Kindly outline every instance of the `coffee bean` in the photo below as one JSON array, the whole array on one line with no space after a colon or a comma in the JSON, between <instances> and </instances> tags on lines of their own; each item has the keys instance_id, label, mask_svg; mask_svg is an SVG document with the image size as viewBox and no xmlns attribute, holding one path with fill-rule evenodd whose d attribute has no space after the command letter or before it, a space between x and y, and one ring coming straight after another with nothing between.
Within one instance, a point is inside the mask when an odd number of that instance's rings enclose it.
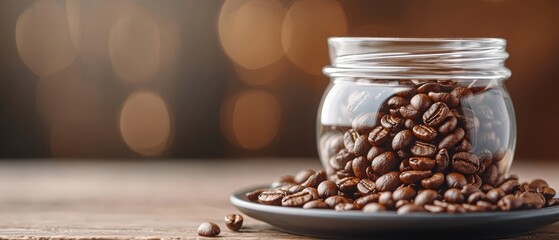
<instances>
[{"instance_id":1,"label":"coffee bean","mask_svg":"<svg viewBox=\"0 0 559 240\"><path fill-rule=\"evenodd\" d=\"M450 188L452 189L448 189L444 194L444 200L450 203L463 203L464 201L464 197L460 190L456 188Z\"/></svg>"},{"instance_id":2,"label":"coffee bean","mask_svg":"<svg viewBox=\"0 0 559 240\"><path fill-rule=\"evenodd\" d=\"M352 122L352 128L359 134L367 134L372 131L373 128L375 124L375 122L377 115L376 113L364 113L355 118Z\"/></svg>"},{"instance_id":3,"label":"coffee bean","mask_svg":"<svg viewBox=\"0 0 559 240\"><path fill-rule=\"evenodd\" d=\"M198 227L197 232L199 236L208 237L214 237L220 234L220 229L218 225L214 223L210 222L207 222L203 223Z\"/></svg>"},{"instance_id":4,"label":"coffee bean","mask_svg":"<svg viewBox=\"0 0 559 240\"><path fill-rule=\"evenodd\" d=\"M288 190L287 188L287 192L288 194L292 194L302 191L304 188L305 190L305 187L300 185L295 185L291 186Z\"/></svg>"},{"instance_id":5,"label":"coffee bean","mask_svg":"<svg viewBox=\"0 0 559 240\"><path fill-rule=\"evenodd\" d=\"M337 211L343 211L358 210L358 208L355 204L351 203L340 203L336 205L335 205L334 209Z\"/></svg>"},{"instance_id":6,"label":"coffee bean","mask_svg":"<svg viewBox=\"0 0 559 240\"><path fill-rule=\"evenodd\" d=\"M383 148L378 146L372 146L372 148L368 151L367 156L367 160L370 161L371 161L376 157L382 153L386 151L387 150Z\"/></svg>"},{"instance_id":7,"label":"coffee bean","mask_svg":"<svg viewBox=\"0 0 559 240\"><path fill-rule=\"evenodd\" d=\"M380 212L387 211L387 208L385 206L378 203L369 203L363 207L362 210L362 211L367 212Z\"/></svg>"},{"instance_id":8,"label":"coffee bean","mask_svg":"<svg viewBox=\"0 0 559 240\"><path fill-rule=\"evenodd\" d=\"M519 181L515 179L510 179L512 180L508 180L501 184L499 187L501 189L507 194L513 193L515 191L520 187L520 185Z\"/></svg>"},{"instance_id":9,"label":"coffee bean","mask_svg":"<svg viewBox=\"0 0 559 240\"><path fill-rule=\"evenodd\" d=\"M408 129L412 129L413 127L417 125L417 124L414 120L410 119L406 119L404 122L404 127Z\"/></svg>"},{"instance_id":10,"label":"coffee bean","mask_svg":"<svg viewBox=\"0 0 559 240\"><path fill-rule=\"evenodd\" d=\"M435 205L428 204L424 206L425 210L427 210L428 212L435 213L439 213L444 212L447 210L443 207Z\"/></svg>"},{"instance_id":11,"label":"coffee bean","mask_svg":"<svg viewBox=\"0 0 559 240\"><path fill-rule=\"evenodd\" d=\"M354 153L355 142L360 135L353 129L349 129L351 130L346 131L343 136L343 142L346 149L350 152Z\"/></svg>"},{"instance_id":12,"label":"coffee bean","mask_svg":"<svg viewBox=\"0 0 559 240\"><path fill-rule=\"evenodd\" d=\"M549 207L559 205L559 198L550 198L552 199L548 199L546 203L546 206Z\"/></svg>"},{"instance_id":13,"label":"coffee bean","mask_svg":"<svg viewBox=\"0 0 559 240\"><path fill-rule=\"evenodd\" d=\"M541 193L531 192L523 192L519 197L523 202L523 206L527 208L540 208L544 206L546 202L544 197Z\"/></svg>"},{"instance_id":14,"label":"coffee bean","mask_svg":"<svg viewBox=\"0 0 559 240\"><path fill-rule=\"evenodd\" d=\"M310 169L305 169L300 171L295 175L293 180L294 180L295 183L300 184L307 180L309 177L315 173L315 171Z\"/></svg>"},{"instance_id":15,"label":"coffee bean","mask_svg":"<svg viewBox=\"0 0 559 240\"><path fill-rule=\"evenodd\" d=\"M224 220L227 227L228 228L233 231L239 231L239 230L242 226L243 222L243 218L241 215L237 214L229 214L225 216Z\"/></svg>"},{"instance_id":16,"label":"coffee bean","mask_svg":"<svg viewBox=\"0 0 559 240\"><path fill-rule=\"evenodd\" d=\"M483 210L489 211L493 211L497 209L498 208L497 205L487 201L479 200L481 201L477 201L476 205L481 207L485 209Z\"/></svg>"},{"instance_id":17,"label":"coffee bean","mask_svg":"<svg viewBox=\"0 0 559 240\"><path fill-rule=\"evenodd\" d=\"M487 167L482 177L483 182L491 186L495 185L497 183L499 175L498 171L499 171L497 166L495 164L491 164L491 165Z\"/></svg>"},{"instance_id":18,"label":"coffee bean","mask_svg":"<svg viewBox=\"0 0 559 240\"><path fill-rule=\"evenodd\" d=\"M440 149L448 149L452 147L458 143L464 138L465 134L464 130L461 128L455 128L455 130L450 134L445 137L439 142L438 147Z\"/></svg>"},{"instance_id":19,"label":"coffee bean","mask_svg":"<svg viewBox=\"0 0 559 240\"><path fill-rule=\"evenodd\" d=\"M543 194L546 199L550 199L554 197L556 195L556 191L552 188L546 187L541 187L536 189L537 192Z\"/></svg>"},{"instance_id":20,"label":"coffee bean","mask_svg":"<svg viewBox=\"0 0 559 240\"><path fill-rule=\"evenodd\" d=\"M318 200L313 200L308 202L303 205L303 208L308 209L326 209L331 207L325 202L325 201L321 199L316 199Z\"/></svg>"},{"instance_id":21,"label":"coffee bean","mask_svg":"<svg viewBox=\"0 0 559 240\"><path fill-rule=\"evenodd\" d=\"M455 152L471 152L473 148L470 142L465 138L463 138L459 143L452 148L451 149Z\"/></svg>"},{"instance_id":22,"label":"coffee bean","mask_svg":"<svg viewBox=\"0 0 559 240\"><path fill-rule=\"evenodd\" d=\"M485 193L486 193L491 190L495 188L494 187L488 184L482 184L484 185L480 186L480 190L484 192Z\"/></svg>"},{"instance_id":23,"label":"coffee bean","mask_svg":"<svg viewBox=\"0 0 559 240\"><path fill-rule=\"evenodd\" d=\"M441 171L445 171L448 167L450 163L450 159L448 153L449 152L445 149L440 149L438 153L436 154L435 159L436 165L435 170L440 172Z\"/></svg>"},{"instance_id":24,"label":"coffee bean","mask_svg":"<svg viewBox=\"0 0 559 240\"><path fill-rule=\"evenodd\" d=\"M548 183L545 180L541 179L535 179L528 185L532 188L535 189L545 187L549 187Z\"/></svg>"},{"instance_id":25,"label":"coffee bean","mask_svg":"<svg viewBox=\"0 0 559 240\"><path fill-rule=\"evenodd\" d=\"M456 87L449 93L452 95L456 98L460 99L460 100L464 98L470 97L474 94L472 92L469 88L463 87Z\"/></svg>"},{"instance_id":26,"label":"coffee bean","mask_svg":"<svg viewBox=\"0 0 559 240\"><path fill-rule=\"evenodd\" d=\"M434 200L433 203L433 205L439 206L445 208L446 208L452 204L439 200Z\"/></svg>"},{"instance_id":27,"label":"coffee bean","mask_svg":"<svg viewBox=\"0 0 559 240\"><path fill-rule=\"evenodd\" d=\"M392 192L390 191L384 191L386 192L381 192L379 195L379 204L381 204L385 206L386 208L390 209L394 209L395 205L395 202L393 198L392 197Z\"/></svg>"},{"instance_id":28,"label":"coffee bean","mask_svg":"<svg viewBox=\"0 0 559 240\"><path fill-rule=\"evenodd\" d=\"M398 96L405 98L410 98L417 93L417 90L414 88L410 88L412 89L407 89L403 91L397 92L396 91L395 95Z\"/></svg>"},{"instance_id":29,"label":"coffee bean","mask_svg":"<svg viewBox=\"0 0 559 240\"><path fill-rule=\"evenodd\" d=\"M268 190L263 192L259 194L257 201L262 204L269 205L281 205L283 197L287 195L286 191L281 190L277 189L270 189Z\"/></svg>"},{"instance_id":30,"label":"coffee bean","mask_svg":"<svg viewBox=\"0 0 559 240\"><path fill-rule=\"evenodd\" d=\"M357 185L357 191L363 195L366 195L377 192L376 191L376 189L375 182L369 179L361 179L359 183Z\"/></svg>"},{"instance_id":31,"label":"coffee bean","mask_svg":"<svg viewBox=\"0 0 559 240\"><path fill-rule=\"evenodd\" d=\"M257 189L257 190L250 192L246 193L245 196L251 201L256 202L258 200L258 196L263 192L269 190L267 189Z\"/></svg>"},{"instance_id":32,"label":"coffee bean","mask_svg":"<svg viewBox=\"0 0 559 240\"><path fill-rule=\"evenodd\" d=\"M430 141L436 138L438 133L436 129L432 127L424 125L415 125L412 129L414 136L423 141Z\"/></svg>"},{"instance_id":33,"label":"coffee bean","mask_svg":"<svg viewBox=\"0 0 559 240\"><path fill-rule=\"evenodd\" d=\"M399 112L403 118L410 119L414 120L420 117L421 116L421 112L410 105L406 105L408 106L403 106L399 108Z\"/></svg>"},{"instance_id":34,"label":"coffee bean","mask_svg":"<svg viewBox=\"0 0 559 240\"><path fill-rule=\"evenodd\" d=\"M396 200L395 207L397 209L398 209L403 206L406 205L411 204L411 201L407 200L398 200L397 202Z\"/></svg>"},{"instance_id":35,"label":"coffee bean","mask_svg":"<svg viewBox=\"0 0 559 240\"><path fill-rule=\"evenodd\" d=\"M436 126L443 122L446 118L450 111L448 107L445 103L439 102L432 104L430 108L423 114L423 121L425 125L430 126Z\"/></svg>"},{"instance_id":36,"label":"coffee bean","mask_svg":"<svg viewBox=\"0 0 559 240\"><path fill-rule=\"evenodd\" d=\"M346 193L351 193L356 191L357 187L357 185L360 181L360 179L355 177L345 177L347 178L340 179L336 184L338 187L339 191Z\"/></svg>"},{"instance_id":37,"label":"coffee bean","mask_svg":"<svg viewBox=\"0 0 559 240\"><path fill-rule=\"evenodd\" d=\"M480 192L481 190L477 187L470 184L466 185L467 186L462 187L461 192L465 197L467 197L472 194L476 192Z\"/></svg>"},{"instance_id":38,"label":"coffee bean","mask_svg":"<svg viewBox=\"0 0 559 240\"><path fill-rule=\"evenodd\" d=\"M392 170L396 170L398 166L399 162L397 157L395 153L390 151L387 151L374 158L371 164L372 167L374 172L379 174L383 174Z\"/></svg>"},{"instance_id":39,"label":"coffee bean","mask_svg":"<svg viewBox=\"0 0 559 240\"><path fill-rule=\"evenodd\" d=\"M399 188L394 191L392 195L392 197L395 201L404 200L412 200L414 199L416 195L416 190L409 186L404 186L406 187Z\"/></svg>"},{"instance_id":40,"label":"coffee bean","mask_svg":"<svg viewBox=\"0 0 559 240\"><path fill-rule=\"evenodd\" d=\"M454 107L458 105L459 101L459 99L455 97L451 94L450 93L438 92L440 93L433 92L429 92L428 95L434 103L435 102L442 102L451 107Z\"/></svg>"},{"instance_id":41,"label":"coffee bean","mask_svg":"<svg viewBox=\"0 0 559 240\"><path fill-rule=\"evenodd\" d=\"M390 135L389 130L388 130L381 126L377 126L369 133L368 138L369 143L374 146L378 146L384 144L390 138L389 133Z\"/></svg>"},{"instance_id":42,"label":"coffee bean","mask_svg":"<svg viewBox=\"0 0 559 240\"><path fill-rule=\"evenodd\" d=\"M421 186L422 186L427 189L433 189L435 190L440 188L444 182L445 180L444 174L440 172L438 172L434 174L429 178L426 178L422 180L421 181Z\"/></svg>"},{"instance_id":43,"label":"coffee bean","mask_svg":"<svg viewBox=\"0 0 559 240\"><path fill-rule=\"evenodd\" d=\"M409 158L409 166L415 170L430 170L434 168L436 164L435 160L429 158L421 157L413 157Z\"/></svg>"},{"instance_id":44,"label":"coffee bean","mask_svg":"<svg viewBox=\"0 0 559 240\"><path fill-rule=\"evenodd\" d=\"M334 157L329 159L329 164L333 169L338 170L343 169L347 162L353 159L354 159L355 155L344 148L345 149L340 150ZM302 180L304 181L309 178L308 177L314 173L313 171L306 179ZM296 182L298 181L297 175L295 178Z\"/></svg>"},{"instance_id":45,"label":"coffee bean","mask_svg":"<svg viewBox=\"0 0 559 240\"><path fill-rule=\"evenodd\" d=\"M402 172L413 170L409 164L409 157L408 159L404 159L403 162L402 160L399 166L399 171Z\"/></svg>"},{"instance_id":46,"label":"coffee bean","mask_svg":"<svg viewBox=\"0 0 559 240\"><path fill-rule=\"evenodd\" d=\"M321 170L317 172L312 175L304 182L300 185L307 187L312 187L316 188L321 182L327 180L327 177L325 172Z\"/></svg>"},{"instance_id":47,"label":"coffee bean","mask_svg":"<svg viewBox=\"0 0 559 240\"><path fill-rule=\"evenodd\" d=\"M432 174L430 170L425 170L421 171L417 170L412 170L410 171L402 172L399 176L400 181L406 184L411 184L430 177L432 176Z\"/></svg>"},{"instance_id":48,"label":"coffee bean","mask_svg":"<svg viewBox=\"0 0 559 240\"><path fill-rule=\"evenodd\" d=\"M482 212L486 210L482 207L475 205L467 203L463 203L462 206L467 212Z\"/></svg>"},{"instance_id":49,"label":"coffee bean","mask_svg":"<svg viewBox=\"0 0 559 240\"><path fill-rule=\"evenodd\" d=\"M417 92L421 93L438 92L440 91L441 87L439 84L435 83L427 83L423 84L417 88Z\"/></svg>"},{"instance_id":50,"label":"coffee bean","mask_svg":"<svg viewBox=\"0 0 559 240\"><path fill-rule=\"evenodd\" d=\"M365 157L361 156L356 158L352 161L352 170L355 176L362 179L367 177L366 171L367 167L371 164Z\"/></svg>"},{"instance_id":51,"label":"coffee bean","mask_svg":"<svg viewBox=\"0 0 559 240\"><path fill-rule=\"evenodd\" d=\"M406 129L399 132L395 135L392 141L392 149L396 151L403 149L410 145L413 141L414 139L414 135L411 130Z\"/></svg>"},{"instance_id":52,"label":"coffee bean","mask_svg":"<svg viewBox=\"0 0 559 240\"><path fill-rule=\"evenodd\" d=\"M465 213L468 211L460 204L451 204L446 208L447 212L447 213L456 214L460 214Z\"/></svg>"},{"instance_id":53,"label":"coffee bean","mask_svg":"<svg viewBox=\"0 0 559 240\"><path fill-rule=\"evenodd\" d=\"M318 193L321 198L325 198L336 195L338 192L338 188L336 184L333 181L327 180L320 183L317 188Z\"/></svg>"},{"instance_id":54,"label":"coffee bean","mask_svg":"<svg viewBox=\"0 0 559 240\"><path fill-rule=\"evenodd\" d=\"M368 141L368 140L367 136L363 135L360 135L355 141L354 145L353 152L356 156L366 156L366 155L371 148L372 147Z\"/></svg>"},{"instance_id":55,"label":"coffee bean","mask_svg":"<svg viewBox=\"0 0 559 240\"><path fill-rule=\"evenodd\" d=\"M438 193L436 191L429 189L425 189L417 194L416 198L415 196L414 204L420 205L431 204L438 197Z\"/></svg>"},{"instance_id":56,"label":"coffee bean","mask_svg":"<svg viewBox=\"0 0 559 240\"><path fill-rule=\"evenodd\" d=\"M391 132L398 132L403 126L404 120L401 118L390 115L386 115L381 118L380 122L383 127Z\"/></svg>"},{"instance_id":57,"label":"coffee bean","mask_svg":"<svg viewBox=\"0 0 559 240\"><path fill-rule=\"evenodd\" d=\"M457 126L458 122L457 118L453 116L449 116L439 125L438 129L439 133L444 135L449 133L453 131Z\"/></svg>"},{"instance_id":58,"label":"coffee bean","mask_svg":"<svg viewBox=\"0 0 559 240\"><path fill-rule=\"evenodd\" d=\"M366 205L370 203L377 202L378 202L379 196L380 195L376 193L372 193L374 194L367 195L359 198L354 201L354 202L358 207L362 208Z\"/></svg>"},{"instance_id":59,"label":"coffee bean","mask_svg":"<svg viewBox=\"0 0 559 240\"><path fill-rule=\"evenodd\" d=\"M372 166L368 166L366 170L366 172L367 178L373 181L375 181L382 175L380 174L379 174L374 171Z\"/></svg>"},{"instance_id":60,"label":"coffee bean","mask_svg":"<svg viewBox=\"0 0 559 240\"><path fill-rule=\"evenodd\" d=\"M479 106L478 109L479 109L479 113L478 116L480 116L483 120L488 121L492 121L494 118L494 113L492 108L488 106Z\"/></svg>"},{"instance_id":61,"label":"coffee bean","mask_svg":"<svg viewBox=\"0 0 559 240\"><path fill-rule=\"evenodd\" d=\"M410 102L407 99L399 96L394 96L390 98L387 103L389 107L394 108L398 108L402 106L406 105Z\"/></svg>"},{"instance_id":62,"label":"coffee bean","mask_svg":"<svg viewBox=\"0 0 559 240\"><path fill-rule=\"evenodd\" d=\"M410 150L414 156L423 157L434 157L437 152L437 150L436 146L431 144L419 141L417 141L412 144Z\"/></svg>"},{"instance_id":63,"label":"coffee bean","mask_svg":"<svg viewBox=\"0 0 559 240\"><path fill-rule=\"evenodd\" d=\"M507 195L503 197L497 202L497 206L503 211L507 211L516 210L521 208L523 204L522 200L518 198L513 195Z\"/></svg>"},{"instance_id":64,"label":"coffee bean","mask_svg":"<svg viewBox=\"0 0 559 240\"><path fill-rule=\"evenodd\" d=\"M432 103L432 102L428 95L424 94L418 94L414 96L410 101L411 106L419 111L423 111L427 109Z\"/></svg>"},{"instance_id":65,"label":"coffee bean","mask_svg":"<svg viewBox=\"0 0 559 240\"><path fill-rule=\"evenodd\" d=\"M342 203L351 203L352 201L351 199L344 197L340 195L337 195L329 197L324 200L326 204L332 208L334 208L337 204Z\"/></svg>"},{"instance_id":66,"label":"coffee bean","mask_svg":"<svg viewBox=\"0 0 559 240\"><path fill-rule=\"evenodd\" d=\"M418 204L408 204L401 207L397 210L397 214L406 214L416 212L426 212L426 211L422 205Z\"/></svg>"},{"instance_id":67,"label":"coffee bean","mask_svg":"<svg viewBox=\"0 0 559 240\"><path fill-rule=\"evenodd\" d=\"M477 156L468 152L458 152L453 155L452 161L452 165L453 169L459 172L466 174L472 174L476 173L479 167L479 160Z\"/></svg>"},{"instance_id":68,"label":"coffee bean","mask_svg":"<svg viewBox=\"0 0 559 240\"><path fill-rule=\"evenodd\" d=\"M460 173L456 172L452 172L448 174L447 174L445 178L447 186L450 188L460 188L464 187L467 183L467 181L465 177Z\"/></svg>"},{"instance_id":69,"label":"coffee bean","mask_svg":"<svg viewBox=\"0 0 559 240\"><path fill-rule=\"evenodd\" d=\"M486 199L485 193L481 192L475 192L471 194L470 195L467 200L468 203L473 204L477 203L477 201L484 200Z\"/></svg>"},{"instance_id":70,"label":"coffee bean","mask_svg":"<svg viewBox=\"0 0 559 240\"><path fill-rule=\"evenodd\" d=\"M392 171L383 175L376 180L375 183L377 190L382 192L385 191L394 191L397 187L401 185L401 181L399 179L399 174L401 174L397 171Z\"/></svg>"}]
</instances>

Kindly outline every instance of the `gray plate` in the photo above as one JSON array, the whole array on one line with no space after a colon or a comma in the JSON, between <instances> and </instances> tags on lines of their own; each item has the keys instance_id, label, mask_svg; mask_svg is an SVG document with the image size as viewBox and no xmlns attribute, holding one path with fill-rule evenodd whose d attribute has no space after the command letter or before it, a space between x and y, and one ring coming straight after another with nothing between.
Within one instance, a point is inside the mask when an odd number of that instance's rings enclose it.
<instances>
[{"instance_id":1,"label":"gray plate","mask_svg":"<svg viewBox=\"0 0 559 240\"><path fill-rule=\"evenodd\" d=\"M472 213L460 214L442 214L416 213L404 215L398 215L394 212L370 213L355 211L338 212L333 210L293 208L263 205L251 202L244 194L266 186L258 186L240 190L234 193L230 198L231 203L242 212L251 217L268 223L283 231L296 234L330 238L343 238L410 239L455 239L459 238L478 239L496 238L510 236L528 232L553 223L559 221L559 206L540 209L505 212Z\"/></svg>"}]
</instances>

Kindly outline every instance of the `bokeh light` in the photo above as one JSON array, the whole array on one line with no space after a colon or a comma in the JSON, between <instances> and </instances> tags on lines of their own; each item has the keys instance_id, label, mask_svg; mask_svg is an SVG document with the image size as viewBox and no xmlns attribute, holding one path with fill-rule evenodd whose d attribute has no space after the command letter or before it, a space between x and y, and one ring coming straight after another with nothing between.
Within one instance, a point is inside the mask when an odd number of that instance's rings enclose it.
<instances>
[{"instance_id":1,"label":"bokeh light","mask_svg":"<svg viewBox=\"0 0 559 240\"><path fill-rule=\"evenodd\" d=\"M219 16L218 29L221 42L226 54L236 63L241 66L248 69L257 69L271 64L280 59L284 54L281 48L281 32L282 22L285 12L284 6L280 2L273 0L228 0L223 3Z\"/></svg>"},{"instance_id":2,"label":"bokeh light","mask_svg":"<svg viewBox=\"0 0 559 240\"><path fill-rule=\"evenodd\" d=\"M15 28L15 36L17 49L21 58L27 67L34 73L40 76L46 76L62 70L67 67L73 62L77 55L77 51L73 46L69 31L67 16L64 7L53 0L42 0L35 2L30 6L18 17Z\"/></svg>"},{"instance_id":3,"label":"bokeh light","mask_svg":"<svg viewBox=\"0 0 559 240\"><path fill-rule=\"evenodd\" d=\"M140 91L132 94L127 98L122 108L119 120L120 132L126 144L134 151L142 155L149 156L155 156L161 154L166 148L170 139L171 127L171 119L170 114L165 102L160 96L155 93L147 91Z\"/></svg>"},{"instance_id":4,"label":"bokeh light","mask_svg":"<svg viewBox=\"0 0 559 240\"><path fill-rule=\"evenodd\" d=\"M262 68L252 70L244 68L235 64L234 65L234 69L236 73L243 82L248 85L255 86L260 86L270 84L279 78L280 75L285 68L286 64L286 60L282 59L277 61L272 64Z\"/></svg>"},{"instance_id":5,"label":"bokeh light","mask_svg":"<svg viewBox=\"0 0 559 240\"><path fill-rule=\"evenodd\" d=\"M141 82L152 79L157 72L160 63L161 47L161 42L159 28L157 24L149 13L139 8L132 8L138 11L131 11L126 15L120 18L112 27L109 34L108 43L110 61L116 74L123 80L131 82Z\"/></svg>"},{"instance_id":6,"label":"bokeh light","mask_svg":"<svg viewBox=\"0 0 559 240\"><path fill-rule=\"evenodd\" d=\"M320 75L322 68L329 63L328 54L327 38L334 36L345 36L348 32L348 26L345 13L340 3L334 0L302 0L294 2L288 10L283 24L282 35L282 45L286 55L291 62L308 73Z\"/></svg>"},{"instance_id":7,"label":"bokeh light","mask_svg":"<svg viewBox=\"0 0 559 240\"><path fill-rule=\"evenodd\" d=\"M221 118L223 131L230 141L244 149L255 150L265 147L273 141L277 135L281 121L281 107L279 102L276 97L266 92L258 90L249 90L240 93L226 101L222 110L222 114Z\"/></svg>"}]
</instances>

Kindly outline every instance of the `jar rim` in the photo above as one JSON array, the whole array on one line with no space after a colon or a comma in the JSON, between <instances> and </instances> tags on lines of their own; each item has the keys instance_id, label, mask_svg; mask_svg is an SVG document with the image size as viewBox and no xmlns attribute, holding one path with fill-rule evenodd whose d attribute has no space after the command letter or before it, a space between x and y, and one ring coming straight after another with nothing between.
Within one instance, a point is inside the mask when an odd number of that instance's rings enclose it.
<instances>
[{"instance_id":1,"label":"jar rim","mask_svg":"<svg viewBox=\"0 0 559 240\"><path fill-rule=\"evenodd\" d=\"M328 40L330 42L341 42L339 43L348 42L407 42L411 43L415 42L434 43L439 43L474 42L481 42L499 44L506 44L506 39L502 38L483 37L477 38L427 38L415 37L411 38L393 37L329 37Z\"/></svg>"}]
</instances>

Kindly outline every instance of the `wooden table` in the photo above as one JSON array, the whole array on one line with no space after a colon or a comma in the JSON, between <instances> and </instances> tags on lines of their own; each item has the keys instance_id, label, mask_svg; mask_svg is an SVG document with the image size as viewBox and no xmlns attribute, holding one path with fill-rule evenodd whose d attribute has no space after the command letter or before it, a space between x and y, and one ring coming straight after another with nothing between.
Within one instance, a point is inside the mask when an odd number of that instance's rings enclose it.
<instances>
[{"instance_id":1,"label":"wooden table","mask_svg":"<svg viewBox=\"0 0 559 240\"><path fill-rule=\"evenodd\" d=\"M236 159L222 160L208 159L192 161L173 161L151 160L147 162L86 162L63 160L4 162L0 163L0 239L192 239L198 237L196 231L199 224L206 221L212 221L220 224L222 232L219 236L229 239L308 239L308 237L293 235L279 232L269 225L246 217L242 232L236 233L229 231L223 224L224 215L238 212L227 200L234 190L252 185L271 182L277 176L294 173L303 168L320 169L318 161L310 159L262 159L242 160ZM548 179L553 187L559 186L559 164L535 163L528 161L517 161L510 172L520 174L522 180L540 177ZM514 239L559 239L559 222L530 234L518 237Z\"/></svg>"}]
</instances>

